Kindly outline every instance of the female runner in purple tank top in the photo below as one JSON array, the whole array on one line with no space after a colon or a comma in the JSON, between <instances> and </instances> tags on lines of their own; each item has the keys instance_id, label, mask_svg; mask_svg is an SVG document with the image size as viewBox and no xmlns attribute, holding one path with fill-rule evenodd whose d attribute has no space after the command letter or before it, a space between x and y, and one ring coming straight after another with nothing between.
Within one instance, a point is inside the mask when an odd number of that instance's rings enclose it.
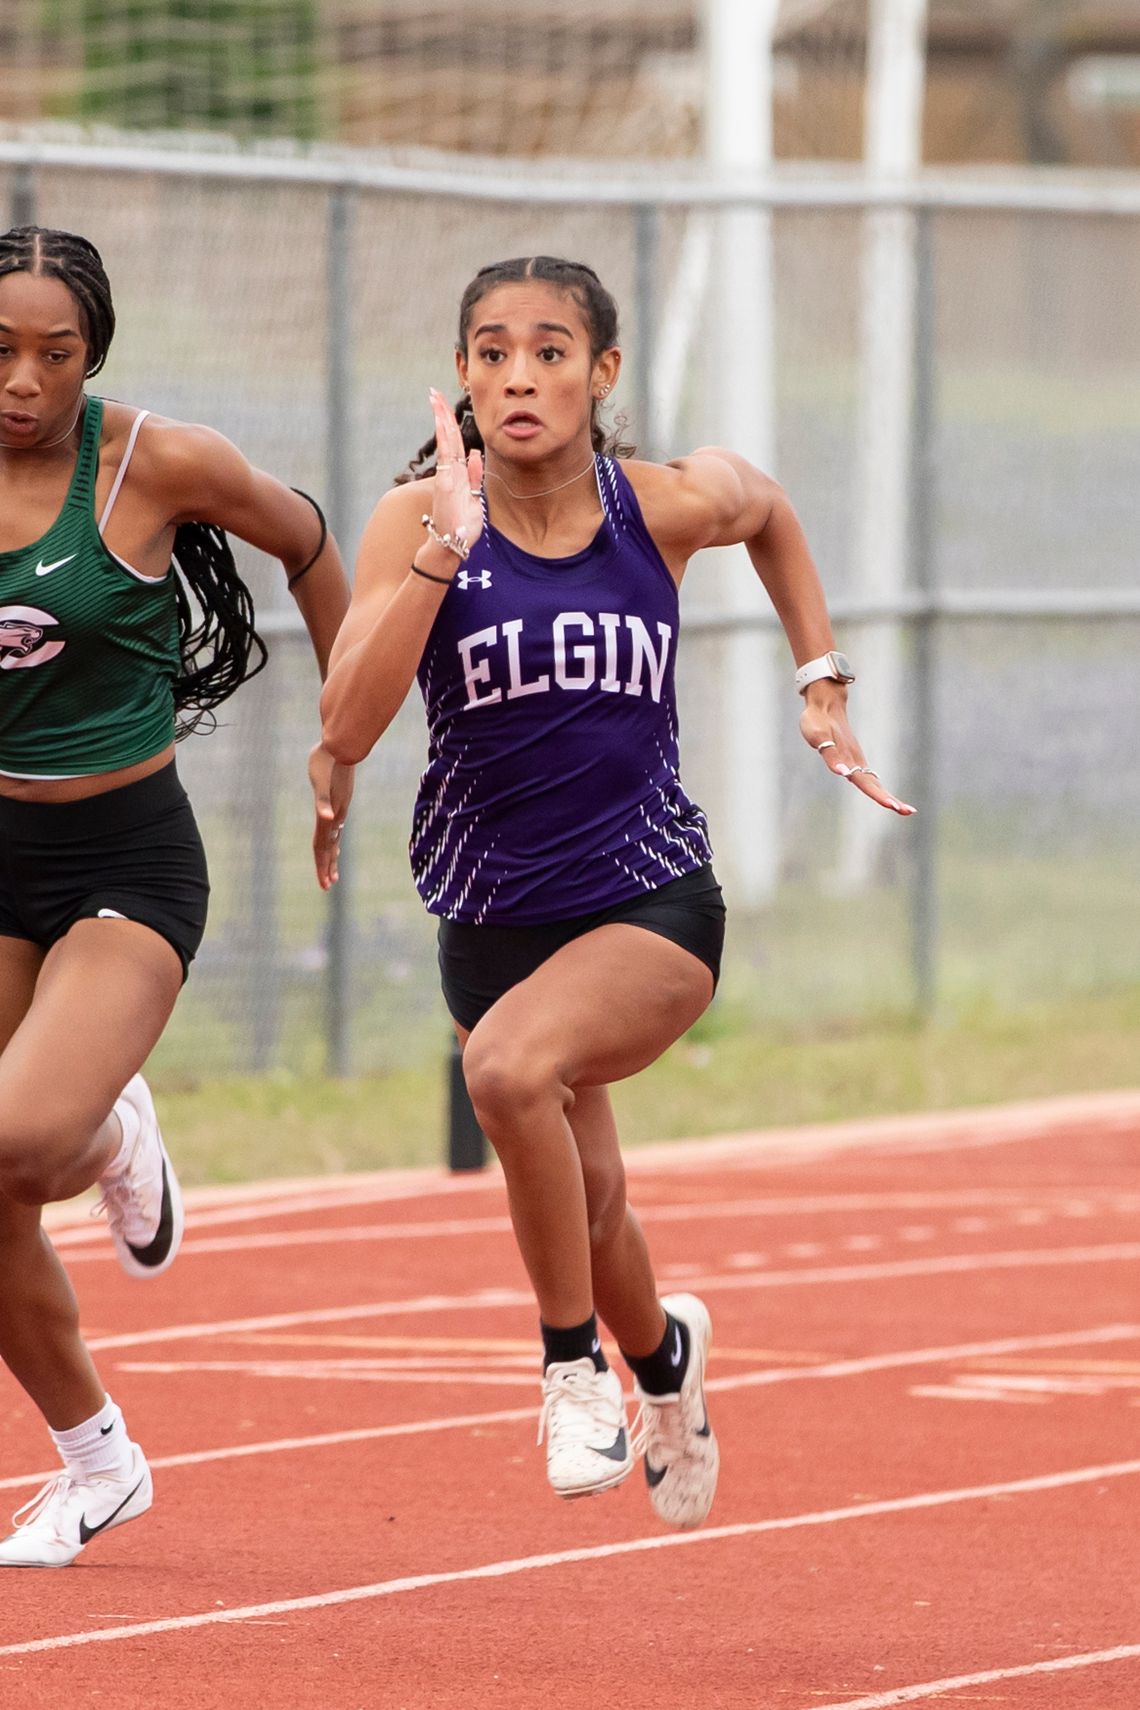
<instances>
[{"instance_id":1,"label":"female runner in purple tank top","mask_svg":"<svg viewBox=\"0 0 1140 1710\"><path fill-rule=\"evenodd\" d=\"M438 916L443 991L457 1030L472 1104L503 1166L516 1236L538 1299L544 1348L543 1412L549 1482L559 1495L573 1497L619 1484L642 1450L651 1503L667 1525L694 1527L709 1513L719 1458L703 1397L711 1320L702 1302L687 1293L659 1299L643 1233L628 1203L608 1085L653 1063L707 1008L717 979L725 915L701 813L679 784L673 679L680 579L694 552L743 542L785 628L804 699L801 732L830 768L888 811L910 814L867 766L846 718L848 664L835 647L818 576L793 509L777 484L731 451L708 447L664 465L610 458L597 415L621 368L615 304L589 267L540 256L485 267L462 297L456 363L465 395L455 412L433 391L435 434L399 483L380 500L363 538L352 605L336 642L322 703L324 749L344 763L364 759L419 676L431 739L414 818L410 854L425 906ZM630 1434L622 1385L599 1346L597 1316L609 1326L632 1373L641 1416Z\"/></svg>"}]
</instances>

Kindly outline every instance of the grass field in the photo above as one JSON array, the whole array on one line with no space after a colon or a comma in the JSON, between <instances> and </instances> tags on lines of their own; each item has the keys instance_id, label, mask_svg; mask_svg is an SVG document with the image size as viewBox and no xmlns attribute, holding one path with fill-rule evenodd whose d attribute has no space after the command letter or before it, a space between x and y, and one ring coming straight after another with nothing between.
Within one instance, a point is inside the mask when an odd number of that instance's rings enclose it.
<instances>
[{"instance_id":1,"label":"grass field","mask_svg":"<svg viewBox=\"0 0 1140 1710\"><path fill-rule=\"evenodd\" d=\"M631 1144L744 1129L986 1104L1012 1099L1135 1086L1140 1080L1140 987L1100 998L1027 1008L1012 1014L981 1008L947 1023L919 1027L896 1021L861 1030L748 1028L733 1025L730 1014L713 1011L681 1043L643 1075L614 1089L622 1136ZM280 1073L205 1081L193 1089L155 1077L166 1134L188 1184L440 1162L446 1145L445 1066L442 1050L438 1063L341 1081Z\"/></svg>"}]
</instances>

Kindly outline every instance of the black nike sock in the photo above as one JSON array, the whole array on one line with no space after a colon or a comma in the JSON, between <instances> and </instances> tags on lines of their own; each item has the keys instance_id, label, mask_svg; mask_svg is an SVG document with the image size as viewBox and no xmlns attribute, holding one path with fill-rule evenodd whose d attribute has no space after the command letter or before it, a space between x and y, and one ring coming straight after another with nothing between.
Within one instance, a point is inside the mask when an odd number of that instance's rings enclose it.
<instances>
[{"instance_id":1,"label":"black nike sock","mask_svg":"<svg viewBox=\"0 0 1140 1710\"><path fill-rule=\"evenodd\" d=\"M583 1358L591 1358L597 1371L602 1372L609 1368L600 1344L595 1313L591 1316L580 1325L571 1327L554 1327L540 1321L544 1350L544 1370L555 1362L569 1362Z\"/></svg>"},{"instance_id":2,"label":"black nike sock","mask_svg":"<svg viewBox=\"0 0 1140 1710\"><path fill-rule=\"evenodd\" d=\"M631 1356L623 1350L623 1356L641 1387L647 1394L660 1396L679 1392L688 1365L690 1341L688 1327L671 1314L666 1312L666 1332L659 1347L648 1356Z\"/></svg>"}]
</instances>

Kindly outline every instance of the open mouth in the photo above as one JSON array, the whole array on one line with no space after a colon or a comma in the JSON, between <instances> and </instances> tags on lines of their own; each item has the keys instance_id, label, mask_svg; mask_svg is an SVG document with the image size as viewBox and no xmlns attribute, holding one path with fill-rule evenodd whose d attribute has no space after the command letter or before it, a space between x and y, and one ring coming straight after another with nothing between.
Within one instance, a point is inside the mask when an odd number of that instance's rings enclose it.
<instances>
[{"instance_id":1,"label":"open mouth","mask_svg":"<svg viewBox=\"0 0 1140 1710\"><path fill-rule=\"evenodd\" d=\"M512 413L505 418L504 425L508 430L536 430L542 426L541 421L532 413L524 411L517 411Z\"/></svg>"}]
</instances>

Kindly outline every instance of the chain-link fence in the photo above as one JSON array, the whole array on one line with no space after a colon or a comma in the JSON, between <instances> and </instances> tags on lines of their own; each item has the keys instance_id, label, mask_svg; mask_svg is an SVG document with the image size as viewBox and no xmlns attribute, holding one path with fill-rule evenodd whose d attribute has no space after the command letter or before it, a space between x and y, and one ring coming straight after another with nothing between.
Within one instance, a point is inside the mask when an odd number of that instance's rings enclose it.
<instances>
[{"instance_id":1,"label":"chain-link fence","mask_svg":"<svg viewBox=\"0 0 1140 1710\"><path fill-rule=\"evenodd\" d=\"M699 560L686 580L679 677L685 783L709 811L714 837L740 814L763 754L778 768L777 885L765 898L721 850L733 916L720 1013L792 1026L851 1025L913 1009L1013 1006L1135 982L1140 927L1140 794L1136 498L1140 451L1140 189L1134 180L931 181L912 191L871 191L852 180L779 181L756 193L646 177L631 185L446 176L360 165L0 144L0 194L15 217L81 230L101 246L115 290L120 327L101 388L135 404L218 427L282 479L325 497L349 553L372 504L428 432L427 385L449 386L457 299L474 269L500 256L547 251L592 262L624 305L626 361L618 402L634 439L661 456L716 438L726 383L751 384L711 364L709 282L692 263L719 205L754 206L770 227L776 469L805 522L849 653L887 617L901 638L899 790L921 805L917 821L891 824L858 886L839 880L845 789L799 742L790 661L760 604L726 617L722 573ZM405 840L426 737L414 696L361 771L339 898L326 899L312 881L305 757L316 732L316 671L276 567L244 557L272 648L271 668L229 704L216 734L189 742L179 757L211 854L214 889L209 936L159 1054L168 1075L332 1066L367 1071L439 1054L447 1033L435 976L433 932L410 883ZM877 199L913 209L916 268L914 395L910 437L909 584L886 600L867 594L853 548L861 499L863 264L867 206ZM779 695L756 706L779 729L725 730L724 649L752 635L759 683L774 656Z\"/></svg>"}]
</instances>

